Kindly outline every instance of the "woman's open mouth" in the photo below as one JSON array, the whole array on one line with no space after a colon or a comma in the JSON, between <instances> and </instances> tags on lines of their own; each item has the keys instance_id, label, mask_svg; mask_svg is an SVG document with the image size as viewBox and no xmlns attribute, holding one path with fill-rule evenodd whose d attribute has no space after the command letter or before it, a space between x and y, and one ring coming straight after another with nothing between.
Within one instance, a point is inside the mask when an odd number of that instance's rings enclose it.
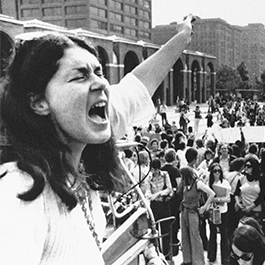
<instances>
[{"instance_id":1,"label":"woman's open mouth","mask_svg":"<svg viewBox=\"0 0 265 265\"><path fill-rule=\"evenodd\" d=\"M106 121L106 103L107 102L101 101L92 106L92 108L90 109L88 114L91 119L98 123L101 123Z\"/></svg>"}]
</instances>

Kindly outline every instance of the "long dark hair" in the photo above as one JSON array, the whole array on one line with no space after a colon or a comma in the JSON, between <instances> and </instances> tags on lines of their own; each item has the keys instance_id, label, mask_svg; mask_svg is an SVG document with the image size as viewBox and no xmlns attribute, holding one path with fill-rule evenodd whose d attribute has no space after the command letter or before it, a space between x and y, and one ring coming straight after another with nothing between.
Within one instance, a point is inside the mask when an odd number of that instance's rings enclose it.
<instances>
[{"instance_id":1,"label":"long dark hair","mask_svg":"<svg viewBox=\"0 0 265 265\"><path fill-rule=\"evenodd\" d=\"M260 165L258 159L252 155L250 155L245 158L245 165L248 161L252 166L252 176L253 180L260 180L260 176L261 174L260 169Z\"/></svg>"},{"instance_id":2,"label":"long dark hair","mask_svg":"<svg viewBox=\"0 0 265 265\"><path fill-rule=\"evenodd\" d=\"M51 115L44 116L38 115L34 112L30 106L31 96L40 99L45 98L45 92L47 85L58 69L59 65L58 61L63 57L65 49L75 45L82 47L94 55L98 58L98 54L95 48L86 43L85 41L76 37L57 34L48 34L44 36L25 41L23 40L16 44L14 51L14 55L7 69L5 79L1 86L1 121L4 122L4 128L12 148L12 158L16 160L18 168L30 174L34 181L33 187L26 192L17 196L24 201L32 201L43 191L46 180L54 191L70 209L74 208L78 202L68 186L68 179L70 174L76 178L80 173L75 171L67 161L66 155L71 152L69 148L58 135L56 128L56 121L52 120ZM87 179L92 189L102 189L106 191L112 191L121 181L119 173L119 164L116 155L114 142L111 138L107 143L96 145L87 145L83 153L82 158L85 170L91 175Z\"/></svg>"},{"instance_id":3,"label":"long dark hair","mask_svg":"<svg viewBox=\"0 0 265 265\"><path fill-rule=\"evenodd\" d=\"M265 260L265 243L263 238L262 237L255 228L249 225L243 225L239 227L235 230L235 231L232 238L232 242L237 248L243 252L250 253L254 253L253 264L258 265L262 265Z\"/></svg>"},{"instance_id":4,"label":"long dark hair","mask_svg":"<svg viewBox=\"0 0 265 265\"><path fill-rule=\"evenodd\" d=\"M195 181L197 177L192 168L188 167L182 167L180 170L181 178L182 176L182 181L184 186L188 186L193 185L193 184Z\"/></svg>"},{"instance_id":5,"label":"long dark hair","mask_svg":"<svg viewBox=\"0 0 265 265\"><path fill-rule=\"evenodd\" d=\"M223 173L223 171L219 163L213 163L212 165L211 163L210 169L209 182L209 186L212 190L212 188L214 181L214 175L213 171L217 166L220 170L220 176L219 178L222 183L224 178Z\"/></svg>"}]
</instances>

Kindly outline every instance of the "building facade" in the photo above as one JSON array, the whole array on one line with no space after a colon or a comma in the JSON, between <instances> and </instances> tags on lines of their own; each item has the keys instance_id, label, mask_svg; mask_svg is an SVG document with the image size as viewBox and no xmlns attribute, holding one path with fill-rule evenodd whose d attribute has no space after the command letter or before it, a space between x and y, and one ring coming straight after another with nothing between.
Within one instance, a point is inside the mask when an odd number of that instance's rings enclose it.
<instances>
[{"instance_id":1,"label":"building facade","mask_svg":"<svg viewBox=\"0 0 265 265\"><path fill-rule=\"evenodd\" d=\"M56 25L72 29L80 28L106 35L114 35L134 40L138 40L151 41L152 25L151 27L152 11L151 0L77 0L1 0L1 4L2 14L8 15L20 20L36 19Z\"/></svg>"},{"instance_id":2,"label":"building facade","mask_svg":"<svg viewBox=\"0 0 265 265\"><path fill-rule=\"evenodd\" d=\"M243 61L246 66L249 73L250 81L256 75L258 78L265 69L265 29L263 24L247 24L249 25L244 27L231 25L219 18L216 19L200 19L196 21L195 25L193 38L189 49L213 55L217 58L217 67L223 65L227 65L233 68L237 68ZM156 26L153 30L153 42L160 45L164 43L176 33L177 29L177 23L171 23L170 25Z\"/></svg>"},{"instance_id":3,"label":"building facade","mask_svg":"<svg viewBox=\"0 0 265 265\"><path fill-rule=\"evenodd\" d=\"M98 49L105 76L111 84L117 83L129 72L140 63L158 50L161 45L154 44L150 41L151 35L146 36L146 41L140 33L145 27L151 29L151 26L143 26L141 16L137 18L136 28L138 33L132 38L125 38L126 35L120 34L111 30L111 12L117 11L120 15L122 14L124 27L134 27L129 21L125 20L128 13L127 6L134 6L138 13L149 19L151 24L151 0L129 0L123 1L81 0L79 1L69 0L1 0L1 10L7 13L0 16L1 60L1 75L4 75L4 66L10 50L14 43L16 35L25 32L47 30L61 32L67 34L74 34L85 38L94 46ZM214 95L215 87L215 80L216 58L213 56L198 52L194 52L186 50L175 64L165 79L158 88L153 98L154 103L159 98L165 101L167 105L171 105L175 104L177 98L183 98L191 102L195 101L199 103L206 102L210 94ZM89 26L94 18L101 22L102 17L93 13L96 8L102 7L107 12L108 22L107 29L103 30L95 27L80 28L78 23L79 19L83 16ZM70 17L64 13L70 7L82 5L82 3L90 15L79 13L75 10L72 17L76 24L67 24ZM49 8L58 9L58 16L48 16L45 10ZM26 14L33 18L32 20L26 20ZM6 16L11 13L16 13L15 17ZM123 9L118 9L116 4L118 4ZM42 20L37 19L41 13ZM148 13L141 13L140 10L144 10ZM55 17L60 18L56 23ZM63 26L65 22L69 27ZM32 11L35 7L36 11Z\"/></svg>"}]
</instances>

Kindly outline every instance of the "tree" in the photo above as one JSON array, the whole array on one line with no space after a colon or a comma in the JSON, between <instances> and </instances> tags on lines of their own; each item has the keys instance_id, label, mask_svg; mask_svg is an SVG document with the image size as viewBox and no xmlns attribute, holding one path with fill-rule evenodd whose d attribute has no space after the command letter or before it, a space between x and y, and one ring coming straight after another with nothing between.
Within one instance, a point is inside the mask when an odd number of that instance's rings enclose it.
<instances>
[{"instance_id":1,"label":"tree","mask_svg":"<svg viewBox=\"0 0 265 265\"><path fill-rule=\"evenodd\" d=\"M248 81L249 79L248 72L246 67L243 61L237 68L237 70L243 82Z\"/></svg>"},{"instance_id":2,"label":"tree","mask_svg":"<svg viewBox=\"0 0 265 265\"><path fill-rule=\"evenodd\" d=\"M233 68L226 65L223 65L217 70L216 75L216 89L219 90L223 90L229 92L234 92L234 91L238 86L241 80L239 75L236 69L233 69Z\"/></svg>"}]
</instances>

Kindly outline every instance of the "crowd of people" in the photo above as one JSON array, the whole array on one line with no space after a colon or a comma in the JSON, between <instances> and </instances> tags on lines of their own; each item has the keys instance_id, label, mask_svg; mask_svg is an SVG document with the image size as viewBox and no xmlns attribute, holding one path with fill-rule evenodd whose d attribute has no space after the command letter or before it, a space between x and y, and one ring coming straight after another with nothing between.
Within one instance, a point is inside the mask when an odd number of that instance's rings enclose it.
<instances>
[{"instance_id":1,"label":"crowd of people","mask_svg":"<svg viewBox=\"0 0 265 265\"><path fill-rule=\"evenodd\" d=\"M87 41L78 37L51 32L29 32L17 36L13 52L1 83L1 127L7 139L6 145L1 151L0 182L0 263L13 265L44 264L56 265L79 264L106 264L101 251L106 222L100 199L99 192L108 194L124 191L125 185L115 141L125 136L128 128L154 114L152 96L191 40L194 17L190 14L178 27L178 33L174 36L154 54L136 67L116 85L110 85L104 77L98 53ZM208 260L213 263L216 258L216 232L221 232L221 263L248 261L255 265L264 263L264 252L257 252L257 248L264 249L263 220L264 194L264 149L257 145L248 145L240 140L233 146L205 138L196 139L191 126L187 126L188 121L180 128L175 124L168 124L164 102L160 110L163 126L150 123L147 128L135 128L134 141L139 142L137 150L124 150L124 160L135 179L141 183L140 187L150 204L156 220L174 214L175 220L172 231L173 252L178 255L179 241L182 246L183 264L205 265L203 249L208 250ZM237 228L245 216L256 219L257 225L245 224ZM162 246L165 256L168 257L169 241L165 236ZM219 222L206 216L214 211L220 214ZM164 225L161 233L167 233L169 225ZM210 228L210 238L205 234L207 224ZM219 189L226 190L224 194L217 194ZM228 220L232 213L234 222ZM201 117L198 110L196 119ZM136 170L139 165L142 171Z\"/></svg>"},{"instance_id":2,"label":"crowd of people","mask_svg":"<svg viewBox=\"0 0 265 265\"><path fill-rule=\"evenodd\" d=\"M241 137L235 143L219 142L212 133L211 138L204 134L199 134L193 131L193 126L189 126L186 131L175 122L171 124L167 121L161 125L157 119L151 121L147 127L134 127L134 140L144 147L146 151L139 151L146 153L146 157L150 156L145 164L145 173L142 177L145 188L143 191L150 203L157 219L173 215L176 219L171 232L173 255L178 255L180 243L183 257L183 264L205 264L204 251L207 251L207 259L210 264L215 262L217 258L217 233L220 233L220 242L221 264L225 265L232 264L241 264L241 255L244 262L249 256L254 257L249 249L242 248L240 255L235 254L234 246L238 244L238 236L242 231L237 227L244 218L254 219L262 232L262 239L265 229L264 216L265 206L265 172L264 168L265 162L265 152L264 143L247 143L241 128L240 131ZM227 108L227 102L217 120L221 131L223 127L223 122L226 118L230 127L231 121L226 114L234 111ZM219 223L215 223L210 217L210 212L217 209L220 216ZM163 241L163 250L165 257L169 255L168 239ZM240 99L241 106L254 106L253 102L246 103ZM163 233L169 232L170 227L168 223L163 228ZM260 111L264 108L255 103L256 109ZM199 108L195 106L195 112L201 113ZM232 105L236 106L240 100L236 100ZM246 264L264 264L255 262ZM217 112L214 108L210 112ZM151 172L148 172L147 168L151 168ZM137 160L133 166L137 166ZM165 197L171 198L165 201ZM248 254L245 259L244 253ZM247 120L251 119L246 115ZM204 200L201 199L203 193ZM243 125L248 126L247 122Z\"/></svg>"}]
</instances>

